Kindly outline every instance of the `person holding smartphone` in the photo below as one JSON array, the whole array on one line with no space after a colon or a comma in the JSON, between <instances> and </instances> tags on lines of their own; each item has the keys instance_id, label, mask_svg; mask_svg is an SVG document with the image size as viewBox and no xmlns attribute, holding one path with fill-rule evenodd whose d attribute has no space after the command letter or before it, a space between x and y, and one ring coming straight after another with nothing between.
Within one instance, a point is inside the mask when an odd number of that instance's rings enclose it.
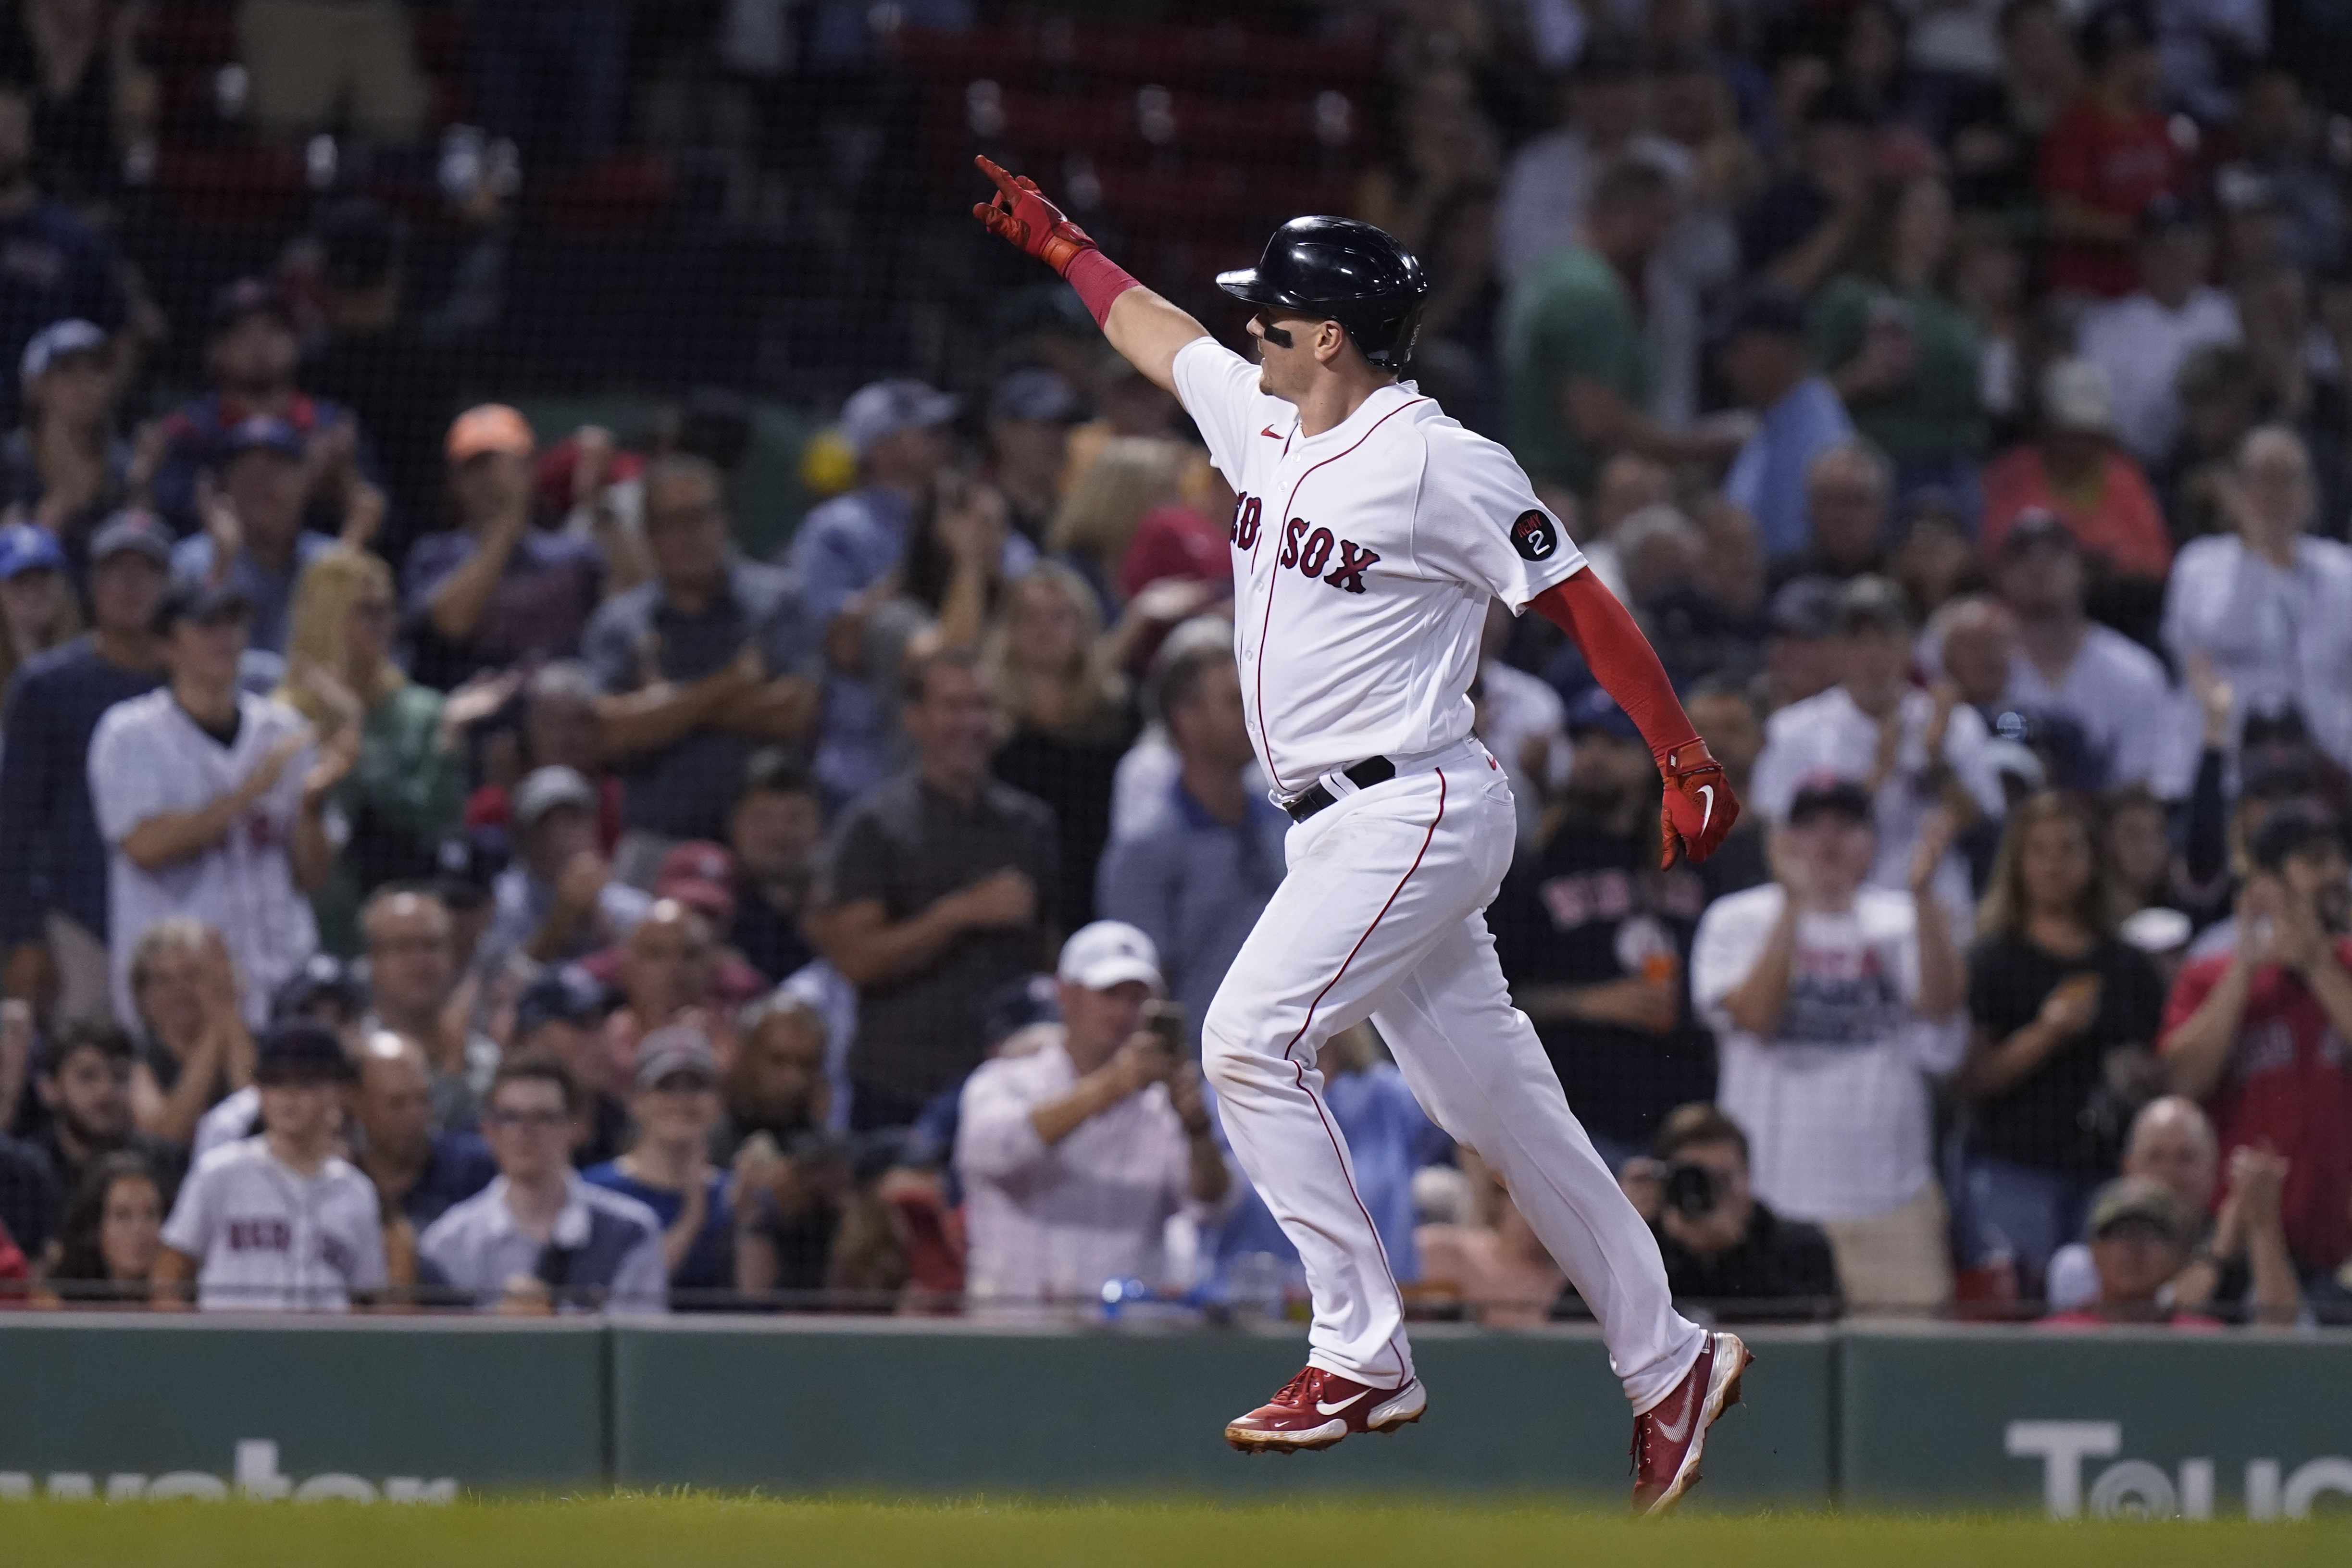
<instances>
[{"instance_id":1,"label":"person holding smartphone","mask_svg":"<svg viewBox=\"0 0 2352 1568\"><path fill-rule=\"evenodd\" d=\"M1083 927L1063 945L1055 974L1063 1022L1013 1036L1005 1051L975 1070L964 1086L953 1161L967 1190L968 1293L973 1311L1014 1314L1095 1301L1106 1281L1133 1278L1164 1283L1162 1240L1167 1219L1182 1211L1203 1222L1220 1214L1237 1188L1213 1132L1197 1064L1181 1055L1183 1013L1166 1002L1156 947L1139 929L1105 920Z\"/></svg>"}]
</instances>

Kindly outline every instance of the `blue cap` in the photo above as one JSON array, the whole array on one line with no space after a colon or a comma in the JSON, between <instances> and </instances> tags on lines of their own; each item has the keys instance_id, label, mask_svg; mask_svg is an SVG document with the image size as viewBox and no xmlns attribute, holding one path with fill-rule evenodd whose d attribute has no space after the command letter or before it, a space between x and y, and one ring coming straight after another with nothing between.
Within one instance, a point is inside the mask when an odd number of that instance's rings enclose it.
<instances>
[{"instance_id":1,"label":"blue cap","mask_svg":"<svg viewBox=\"0 0 2352 1568\"><path fill-rule=\"evenodd\" d=\"M28 384L44 374L58 359L74 354L96 353L104 349L110 339L103 329L83 319L67 319L47 324L28 341L20 359L20 383Z\"/></svg>"},{"instance_id":2,"label":"blue cap","mask_svg":"<svg viewBox=\"0 0 2352 1568\"><path fill-rule=\"evenodd\" d=\"M859 389L845 402L838 423L843 437L861 459L876 442L902 429L933 427L946 423L956 416L961 403L955 398L913 378L893 378L872 383Z\"/></svg>"},{"instance_id":3,"label":"blue cap","mask_svg":"<svg viewBox=\"0 0 2352 1568\"><path fill-rule=\"evenodd\" d=\"M513 1039L520 1043L548 1023L562 1021L583 1028L601 1026L614 1003L609 990L575 963L545 968L522 990L515 1005Z\"/></svg>"},{"instance_id":4,"label":"blue cap","mask_svg":"<svg viewBox=\"0 0 2352 1568\"><path fill-rule=\"evenodd\" d=\"M263 1030L256 1043L255 1082L264 1085L348 1082L357 1076L334 1030L304 1017L276 1021Z\"/></svg>"},{"instance_id":5,"label":"blue cap","mask_svg":"<svg viewBox=\"0 0 2352 1568\"><path fill-rule=\"evenodd\" d=\"M0 580L11 580L23 574L39 569L63 570L67 561L56 538L46 530L31 524L20 522L0 527Z\"/></svg>"},{"instance_id":6,"label":"blue cap","mask_svg":"<svg viewBox=\"0 0 2352 1568\"><path fill-rule=\"evenodd\" d=\"M241 422L226 432L224 442L225 455L232 457L255 449L268 449L299 460L306 457L307 447L303 437L289 421L273 416L257 415Z\"/></svg>"},{"instance_id":7,"label":"blue cap","mask_svg":"<svg viewBox=\"0 0 2352 1568\"><path fill-rule=\"evenodd\" d=\"M1638 729L1615 700L1605 689L1596 685L1587 688L1567 704L1564 727L1570 736L1598 730L1623 742L1638 742L1643 739Z\"/></svg>"}]
</instances>

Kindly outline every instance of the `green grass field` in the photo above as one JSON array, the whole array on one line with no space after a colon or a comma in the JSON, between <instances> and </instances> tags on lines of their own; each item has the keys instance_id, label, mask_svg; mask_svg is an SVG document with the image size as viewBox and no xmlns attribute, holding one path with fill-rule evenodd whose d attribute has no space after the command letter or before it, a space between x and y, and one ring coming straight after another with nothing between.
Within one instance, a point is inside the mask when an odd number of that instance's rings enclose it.
<instances>
[{"instance_id":1,"label":"green grass field","mask_svg":"<svg viewBox=\"0 0 2352 1568\"><path fill-rule=\"evenodd\" d=\"M1613 1515L1507 1503L1378 1509L1223 1507L1206 1504L1059 1506L1025 1501L782 1501L690 1496L472 1503L436 1508L179 1502L175 1503L0 1503L0 1563L10 1568L581 1568L646 1564L674 1568L1206 1568L1299 1564L1610 1568L1669 1562L1698 1568L2167 1568L2190 1564L2300 1568L2352 1562L2352 1521L2257 1525L2241 1522L2057 1524L2011 1518L1796 1514L1694 1517L1647 1526Z\"/></svg>"}]
</instances>

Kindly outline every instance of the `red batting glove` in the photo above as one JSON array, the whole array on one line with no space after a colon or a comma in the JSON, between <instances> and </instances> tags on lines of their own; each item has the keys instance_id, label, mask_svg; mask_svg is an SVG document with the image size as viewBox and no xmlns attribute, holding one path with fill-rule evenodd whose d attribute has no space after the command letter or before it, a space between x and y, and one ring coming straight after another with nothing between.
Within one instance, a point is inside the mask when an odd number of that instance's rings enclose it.
<instances>
[{"instance_id":1,"label":"red batting glove","mask_svg":"<svg viewBox=\"0 0 2352 1568\"><path fill-rule=\"evenodd\" d=\"M1706 860L1721 844L1739 817L1740 806L1719 763L1713 759L1703 742L1694 741L1672 750L1658 763L1664 784L1661 812L1661 869L1671 868L1679 852L1694 864Z\"/></svg>"},{"instance_id":2,"label":"red batting glove","mask_svg":"<svg viewBox=\"0 0 2352 1568\"><path fill-rule=\"evenodd\" d=\"M998 194L991 202L974 205L973 215L989 231L1066 276L1071 264L1080 254L1097 248L1095 242L1043 194L1034 181L1024 176L1012 176L984 155L975 155L975 163L997 186Z\"/></svg>"}]
</instances>

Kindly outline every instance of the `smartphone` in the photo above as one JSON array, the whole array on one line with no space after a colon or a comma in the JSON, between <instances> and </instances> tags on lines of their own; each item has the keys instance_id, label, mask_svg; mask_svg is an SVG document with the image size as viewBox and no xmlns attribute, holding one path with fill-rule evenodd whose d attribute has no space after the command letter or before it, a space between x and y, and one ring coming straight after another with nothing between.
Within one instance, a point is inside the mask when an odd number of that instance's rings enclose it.
<instances>
[{"instance_id":1,"label":"smartphone","mask_svg":"<svg viewBox=\"0 0 2352 1568\"><path fill-rule=\"evenodd\" d=\"M1185 1030L1188 1011L1181 1003L1161 998L1145 1003L1142 1015L1143 1026L1159 1037L1171 1054L1180 1057L1184 1054L1186 1046Z\"/></svg>"}]
</instances>

